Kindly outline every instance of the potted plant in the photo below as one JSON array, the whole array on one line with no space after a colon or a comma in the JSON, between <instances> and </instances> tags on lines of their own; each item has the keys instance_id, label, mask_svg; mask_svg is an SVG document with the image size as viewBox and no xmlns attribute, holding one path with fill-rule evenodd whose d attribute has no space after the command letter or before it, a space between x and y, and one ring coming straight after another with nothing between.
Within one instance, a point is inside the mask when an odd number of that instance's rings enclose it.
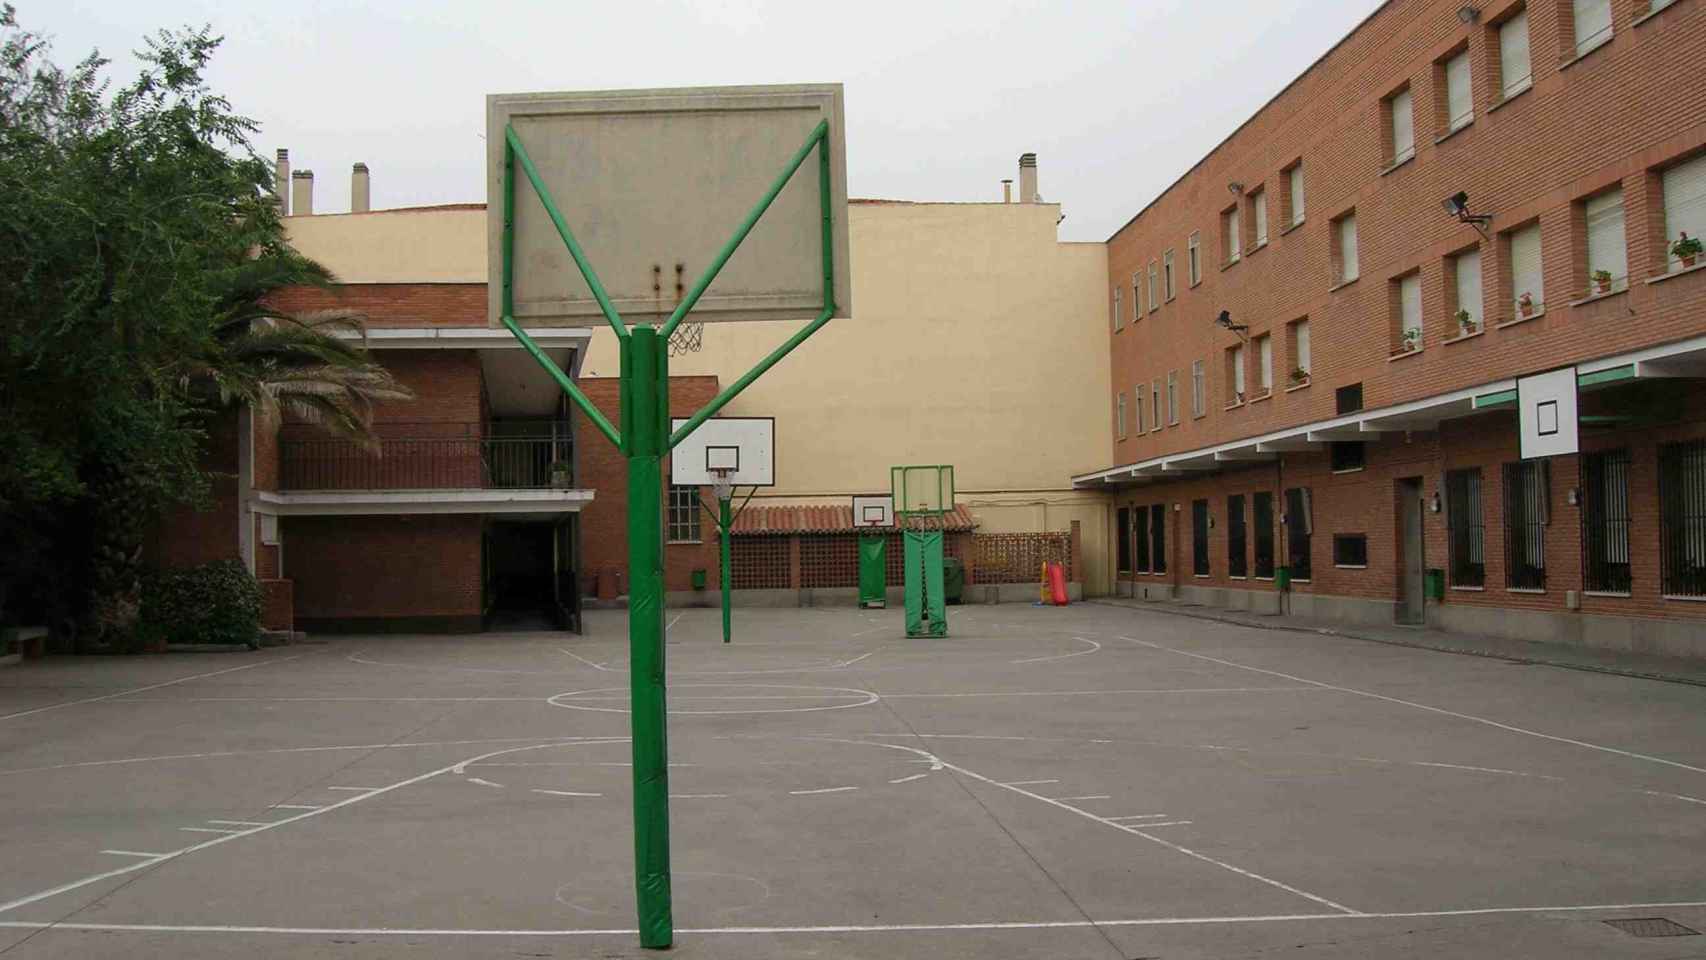
<instances>
[{"instance_id":1,"label":"potted plant","mask_svg":"<svg viewBox=\"0 0 1706 960\"><path fill-rule=\"evenodd\" d=\"M567 461L556 461L551 464L551 486L556 489L569 489L573 483L573 476L572 465Z\"/></svg>"},{"instance_id":2,"label":"potted plant","mask_svg":"<svg viewBox=\"0 0 1706 960\"><path fill-rule=\"evenodd\" d=\"M1401 351L1406 353L1415 351L1419 347L1421 336L1421 329L1409 329L1402 332L1400 344Z\"/></svg>"},{"instance_id":3,"label":"potted plant","mask_svg":"<svg viewBox=\"0 0 1706 960\"><path fill-rule=\"evenodd\" d=\"M1525 318L1531 317L1535 310L1535 304L1531 292L1525 291L1518 299L1517 304L1521 315Z\"/></svg>"},{"instance_id":4,"label":"potted plant","mask_svg":"<svg viewBox=\"0 0 1706 960\"><path fill-rule=\"evenodd\" d=\"M1683 230L1679 239L1671 245L1671 255L1679 260L1684 268L1689 268L1694 266L1698 257L1706 250L1699 238L1690 236Z\"/></svg>"},{"instance_id":5,"label":"potted plant","mask_svg":"<svg viewBox=\"0 0 1706 960\"><path fill-rule=\"evenodd\" d=\"M1593 271L1592 275L1592 279L1595 286L1595 292L1599 294L1610 293L1613 277L1609 270L1601 269Z\"/></svg>"},{"instance_id":6,"label":"potted plant","mask_svg":"<svg viewBox=\"0 0 1706 960\"><path fill-rule=\"evenodd\" d=\"M1478 324L1467 309L1459 309L1456 314L1455 318L1459 325L1461 335L1467 335L1476 331Z\"/></svg>"},{"instance_id":7,"label":"potted plant","mask_svg":"<svg viewBox=\"0 0 1706 960\"><path fill-rule=\"evenodd\" d=\"M1307 371L1300 367L1294 369L1290 372L1289 379L1293 385L1302 385L1309 381L1310 375Z\"/></svg>"}]
</instances>

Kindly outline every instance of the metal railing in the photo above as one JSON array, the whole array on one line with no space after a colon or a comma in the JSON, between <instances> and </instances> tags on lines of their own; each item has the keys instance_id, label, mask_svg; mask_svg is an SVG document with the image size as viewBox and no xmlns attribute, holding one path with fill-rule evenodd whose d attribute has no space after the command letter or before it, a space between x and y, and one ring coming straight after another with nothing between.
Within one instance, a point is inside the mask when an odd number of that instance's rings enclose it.
<instances>
[{"instance_id":1,"label":"metal railing","mask_svg":"<svg viewBox=\"0 0 1706 960\"><path fill-rule=\"evenodd\" d=\"M565 434L555 437L484 437L475 425L443 425L421 433L464 432L464 436L417 436L381 437L375 450L346 440L323 438L280 438L280 489L287 491L393 490L400 489L540 489L573 487L576 481L573 469L572 445ZM457 426L458 432L443 428Z\"/></svg>"}]
</instances>

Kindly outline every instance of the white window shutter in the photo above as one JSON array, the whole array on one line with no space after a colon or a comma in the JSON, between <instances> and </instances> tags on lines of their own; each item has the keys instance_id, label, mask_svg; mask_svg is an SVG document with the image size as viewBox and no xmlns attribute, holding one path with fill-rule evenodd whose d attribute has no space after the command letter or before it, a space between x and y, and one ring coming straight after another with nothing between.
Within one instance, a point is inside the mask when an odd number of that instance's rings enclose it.
<instances>
[{"instance_id":1,"label":"white window shutter","mask_svg":"<svg viewBox=\"0 0 1706 960\"><path fill-rule=\"evenodd\" d=\"M1359 277L1358 245L1356 219L1354 213L1341 218L1339 225L1341 261L1340 265L1341 281L1346 283Z\"/></svg>"},{"instance_id":2,"label":"white window shutter","mask_svg":"<svg viewBox=\"0 0 1706 960\"><path fill-rule=\"evenodd\" d=\"M1300 162L1292 168L1290 172L1291 214L1293 224L1300 222L1304 219L1305 211L1305 187L1303 167Z\"/></svg>"},{"instance_id":3,"label":"white window shutter","mask_svg":"<svg viewBox=\"0 0 1706 960\"><path fill-rule=\"evenodd\" d=\"M1537 309L1543 307L1545 300L1543 277L1540 227L1537 223L1513 232L1510 236L1510 247L1513 302L1519 301L1523 293L1529 293Z\"/></svg>"},{"instance_id":4,"label":"white window shutter","mask_svg":"<svg viewBox=\"0 0 1706 960\"><path fill-rule=\"evenodd\" d=\"M1239 394L1246 393L1245 350L1241 346L1234 348L1233 357L1234 390Z\"/></svg>"},{"instance_id":5,"label":"white window shutter","mask_svg":"<svg viewBox=\"0 0 1706 960\"><path fill-rule=\"evenodd\" d=\"M1448 123L1451 130L1458 129L1473 119L1473 105L1469 53L1465 50L1447 61L1445 68L1448 96Z\"/></svg>"},{"instance_id":6,"label":"white window shutter","mask_svg":"<svg viewBox=\"0 0 1706 960\"><path fill-rule=\"evenodd\" d=\"M1479 323L1482 318L1482 282L1481 259L1479 250L1472 250L1456 257L1455 262L1457 304L1459 310L1468 310L1472 322Z\"/></svg>"},{"instance_id":7,"label":"white window shutter","mask_svg":"<svg viewBox=\"0 0 1706 960\"><path fill-rule=\"evenodd\" d=\"M1587 267L1590 274L1603 269L1612 275L1614 286L1621 286L1627 275L1626 236L1622 192L1618 189L1590 198L1585 205L1585 217L1587 233Z\"/></svg>"},{"instance_id":8,"label":"white window shutter","mask_svg":"<svg viewBox=\"0 0 1706 960\"><path fill-rule=\"evenodd\" d=\"M1594 48L1608 39L1612 31L1612 11L1611 0L1573 0L1575 47L1578 56Z\"/></svg>"},{"instance_id":9,"label":"white window shutter","mask_svg":"<svg viewBox=\"0 0 1706 960\"><path fill-rule=\"evenodd\" d=\"M1414 330L1418 335L1423 328L1422 319L1422 293L1419 275L1413 274L1404 278L1400 282L1401 330L1407 334Z\"/></svg>"},{"instance_id":10,"label":"white window shutter","mask_svg":"<svg viewBox=\"0 0 1706 960\"><path fill-rule=\"evenodd\" d=\"M1393 162L1401 161L1412 155L1414 150L1412 94L1408 89L1392 97L1390 104L1390 110L1392 122Z\"/></svg>"},{"instance_id":11,"label":"white window shutter","mask_svg":"<svg viewBox=\"0 0 1706 960\"><path fill-rule=\"evenodd\" d=\"M1272 344L1271 335L1260 338L1259 358L1260 368L1260 386L1265 392L1272 389Z\"/></svg>"},{"instance_id":12,"label":"white window shutter","mask_svg":"<svg viewBox=\"0 0 1706 960\"><path fill-rule=\"evenodd\" d=\"M1265 191L1259 190L1252 195L1252 202L1254 218L1255 244L1260 245L1266 243L1268 239L1268 229Z\"/></svg>"},{"instance_id":13,"label":"white window shutter","mask_svg":"<svg viewBox=\"0 0 1706 960\"><path fill-rule=\"evenodd\" d=\"M1297 355L1294 359L1294 366L1309 374L1312 370L1310 327L1309 321L1300 321L1296 326L1296 341Z\"/></svg>"},{"instance_id":14,"label":"white window shutter","mask_svg":"<svg viewBox=\"0 0 1706 960\"><path fill-rule=\"evenodd\" d=\"M1502 96L1508 98L1528 88L1532 82L1532 72L1529 47L1528 19L1525 9L1502 24L1499 33L1501 63L1500 64Z\"/></svg>"},{"instance_id":15,"label":"white window shutter","mask_svg":"<svg viewBox=\"0 0 1706 960\"><path fill-rule=\"evenodd\" d=\"M1678 269L1681 261L1669 255L1669 249L1685 232L1692 238L1702 238L1706 243L1706 156L1702 156L1670 168L1663 173L1663 187L1665 198L1665 237L1666 253L1671 269Z\"/></svg>"}]
</instances>

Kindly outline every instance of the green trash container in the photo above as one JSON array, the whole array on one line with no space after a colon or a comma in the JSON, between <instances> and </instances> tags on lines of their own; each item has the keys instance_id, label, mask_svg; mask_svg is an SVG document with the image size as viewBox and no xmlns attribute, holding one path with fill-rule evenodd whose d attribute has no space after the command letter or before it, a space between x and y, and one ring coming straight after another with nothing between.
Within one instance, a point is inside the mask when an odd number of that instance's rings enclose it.
<instances>
[{"instance_id":1,"label":"green trash container","mask_svg":"<svg viewBox=\"0 0 1706 960\"><path fill-rule=\"evenodd\" d=\"M1276 569L1274 582L1276 590L1283 592L1289 590L1291 582L1291 569L1287 566L1281 566Z\"/></svg>"},{"instance_id":2,"label":"green trash container","mask_svg":"<svg viewBox=\"0 0 1706 960\"><path fill-rule=\"evenodd\" d=\"M946 556L943 560L943 590L945 602L949 604L960 604L963 598L965 583L965 570L962 562L958 557Z\"/></svg>"},{"instance_id":3,"label":"green trash container","mask_svg":"<svg viewBox=\"0 0 1706 960\"><path fill-rule=\"evenodd\" d=\"M1436 568L1429 568L1425 571L1424 580L1424 591L1427 599L1438 601L1443 600L1445 589L1444 569Z\"/></svg>"}]
</instances>

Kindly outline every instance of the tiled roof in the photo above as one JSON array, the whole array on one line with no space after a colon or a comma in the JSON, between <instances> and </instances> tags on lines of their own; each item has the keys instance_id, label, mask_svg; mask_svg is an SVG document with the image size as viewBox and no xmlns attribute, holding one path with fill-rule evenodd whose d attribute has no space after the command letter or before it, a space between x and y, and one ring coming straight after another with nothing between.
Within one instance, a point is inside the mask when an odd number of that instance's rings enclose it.
<instances>
[{"instance_id":1,"label":"tiled roof","mask_svg":"<svg viewBox=\"0 0 1706 960\"><path fill-rule=\"evenodd\" d=\"M732 534L745 536L826 533L850 533L854 531L851 504L845 505L749 506L735 519ZM977 524L965 505L956 505L955 509L941 520L918 518L908 521L908 527L915 529L941 529L951 532L970 532Z\"/></svg>"}]
</instances>

